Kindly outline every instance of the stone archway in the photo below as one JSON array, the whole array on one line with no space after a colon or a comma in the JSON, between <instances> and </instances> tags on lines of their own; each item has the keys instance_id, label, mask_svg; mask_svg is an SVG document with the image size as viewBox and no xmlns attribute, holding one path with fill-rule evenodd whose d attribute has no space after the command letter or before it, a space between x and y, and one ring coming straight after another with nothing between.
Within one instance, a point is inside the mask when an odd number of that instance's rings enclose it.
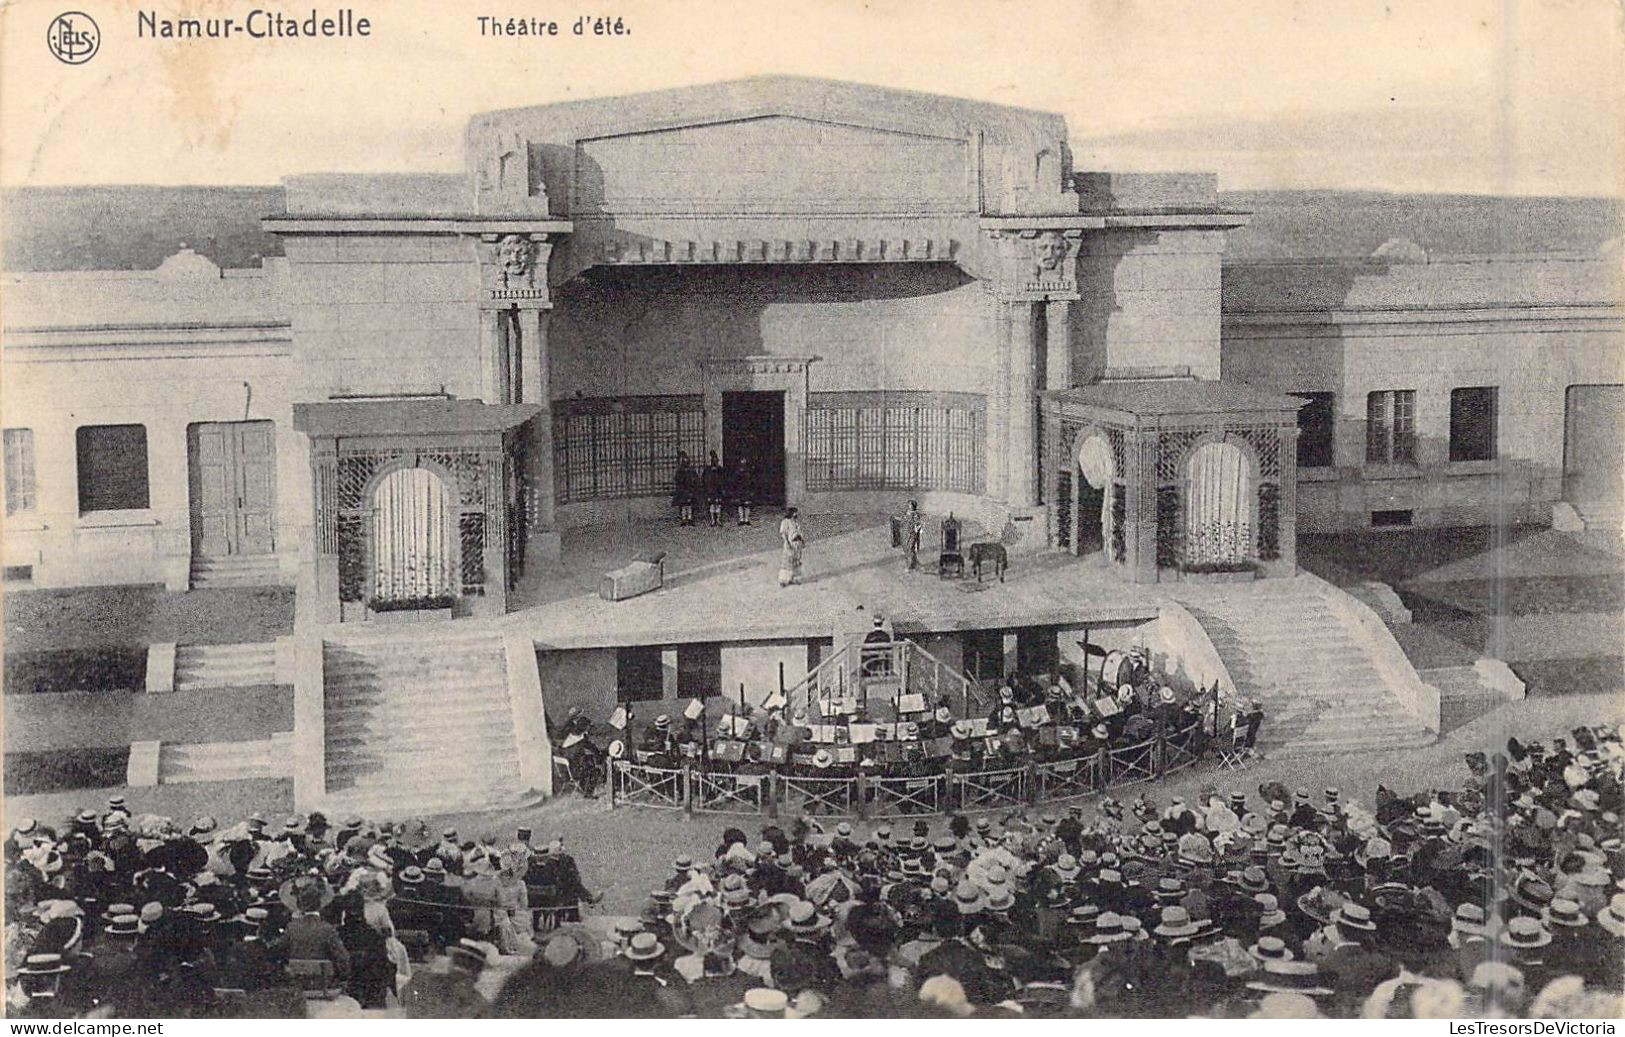
<instances>
[{"instance_id":1,"label":"stone archway","mask_svg":"<svg viewBox=\"0 0 1625 1037\"><path fill-rule=\"evenodd\" d=\"M1097 431L1086 436L1078 448L1076 462L1079 477L1077 481L1077 498L1074 510L1077 531L1074 551L1078 554L1089 554L1095 550L1108 551L1112 543L1113 497L1117 475L1112 450L1105 436Z\"/></svg>"},{"instance_id":2,"label":"stone archway","mask_svg":"<svg viewBox=\"0 0 1625 1037\"><path fill-rule=\"evenodd\" d=\"M427 467L400 466L386 472L375 480L371 496L370 558L369 573L372 600L381 602L455 597L461 592L459 531L457 502L445 479Z\"/></svg>"},{"instance_id":3,"label":"stone archway","mask_svg":"<svg viewBox=\"0 0 1625 1037\"><path fill-rule=\"evenodd\" d=\"M1242 566L1256 561L1256 467L1250 452L1237 443L1219 438L1200 443L1190 453L1185 468L1184 561L1186 568Z\"/></svg>"}]
</instances>

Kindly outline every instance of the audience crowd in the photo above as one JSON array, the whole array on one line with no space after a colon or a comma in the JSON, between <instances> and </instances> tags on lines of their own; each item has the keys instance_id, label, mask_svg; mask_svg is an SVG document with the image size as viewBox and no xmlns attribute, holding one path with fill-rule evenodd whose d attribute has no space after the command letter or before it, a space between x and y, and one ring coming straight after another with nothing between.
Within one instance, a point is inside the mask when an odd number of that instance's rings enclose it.
<instances>
[{"instance_id":1,"label":"audience crowd","mask_svg":"<svg viewBox=\"0 0 1625 1037\"><path fill-rule=\"evenodd\" d=\"M1405 796L1378 786L1372 810L1332 789L1205 790L1187 801L1102 801L1046 815L956 816L858 832L848 823L803 818L724 833L712 852L677 859L638 917L578 919L577 906L592 900L563 845L431 837L423 825L328 824L320 815L291 819L278 831L258 817L222 832L206 817L183 830L160 818L132 818L116 797L102 814L86 810L58 831L24 821L7 840L7 999L12 1015L301 1015L312 984L341 1003L417 1016L988 1017L1612 1017L1620 1014L1625 961L1625 864L1620 835L1625 749L1620 730L1582 727L1546 746L1510 742L1494 756L1471 755L1461 785Z\"/></svg>"}]
</instances>

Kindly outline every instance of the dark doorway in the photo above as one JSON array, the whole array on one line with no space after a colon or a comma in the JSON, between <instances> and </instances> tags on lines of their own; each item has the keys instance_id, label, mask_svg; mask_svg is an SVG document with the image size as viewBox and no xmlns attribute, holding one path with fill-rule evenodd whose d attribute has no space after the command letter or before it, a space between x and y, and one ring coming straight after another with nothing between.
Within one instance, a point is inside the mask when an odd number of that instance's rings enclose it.
<instances>
[{"instance_id":1,"label":"dark doorway","mask_svg":"<svg viewBox=\"0 0 1625 1037\"><path fill-rule=\"evenodd\" d=\"M731 467L741 456L749 462L753 486L753 499L756 504L777 506L785 504L785 456L784 452L785 404L783 392L753 392L726 392L722 393L723 463Z\"/></svg>"},{"instance_id":2,"label":"dark doorway","mask_svg":"<svg viewBox=\"0 0 1625 1037\"><path fill-rule=\"evenodd\" d=\"M1078 480L1079 484L1077 555L1085 555L1103 550L1104 544L1102 519L1105 500L1105 489L1094 487L1080 475Z\"/></svg>"}]
</instances>

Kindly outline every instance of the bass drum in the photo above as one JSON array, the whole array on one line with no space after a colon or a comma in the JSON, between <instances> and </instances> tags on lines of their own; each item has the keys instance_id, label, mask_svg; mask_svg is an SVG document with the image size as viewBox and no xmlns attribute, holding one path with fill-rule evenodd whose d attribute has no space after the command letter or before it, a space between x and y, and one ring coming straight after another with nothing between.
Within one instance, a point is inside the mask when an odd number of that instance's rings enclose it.
<instances>
[{"instance_id":1,"label":"bass drum","mask_svg":"<svg viewBox=\"0 0 1625 1037\"><path fill-rule=\"evenodd\" d=\"M1100 670L1099 686L1104 694L1115 694L1118 687L1125 683L1133 683L1133 669L1129 656L1123 652L1114 650L1107 654Z\"/></svg>"}]
</instances>

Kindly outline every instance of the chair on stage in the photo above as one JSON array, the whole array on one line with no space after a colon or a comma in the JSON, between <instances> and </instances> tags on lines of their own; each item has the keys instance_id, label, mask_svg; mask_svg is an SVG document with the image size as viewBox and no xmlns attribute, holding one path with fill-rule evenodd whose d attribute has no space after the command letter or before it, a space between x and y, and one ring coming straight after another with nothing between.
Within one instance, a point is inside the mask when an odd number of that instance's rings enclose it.
<instances>
[{"instance_id":1,"label":"chair on stage","mask_svg":"<svg viewBox=\"0 0 1625 1037\"><path fill-rule=\"evenodd\" d=\"M1218 761L1221 769L1240 770L1261 758L1255 747L1258 730L1264 717L1261 709L1244 713L1239 711L1232 716L1229 732L1229 743L1218 748Z\"/></svg>"},{"instance_id":2,"label":"chair on stage","mask_svg":"<svg viewBox=\"0 0 1625 1037\"><path fill-rule=\"evenodd\" d=\"M956 578L964 578L965 564L961 548L961 524L951 513L941 524L942 546L939 556L938 574L940 578L946 578L951 575Z\"/></svg>"}]
</instances>

